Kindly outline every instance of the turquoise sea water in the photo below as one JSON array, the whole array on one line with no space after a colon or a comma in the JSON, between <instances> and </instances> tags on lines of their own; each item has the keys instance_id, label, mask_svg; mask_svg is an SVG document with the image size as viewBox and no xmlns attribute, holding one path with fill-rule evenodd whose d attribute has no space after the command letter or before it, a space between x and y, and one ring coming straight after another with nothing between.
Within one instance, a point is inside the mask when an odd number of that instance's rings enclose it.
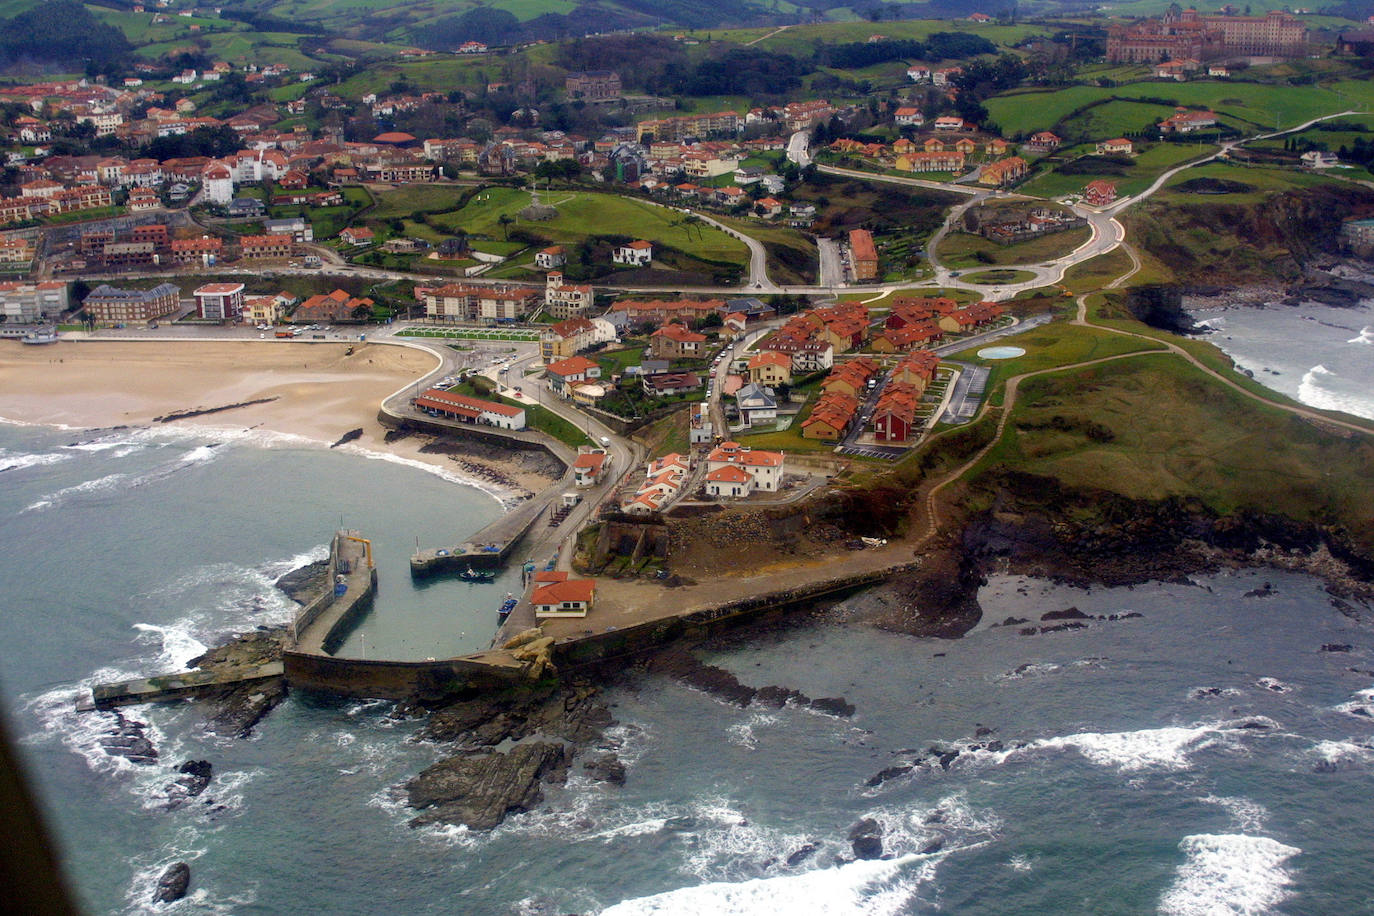
<instances>
[{"instance_id":1,"label":"turquoise sea water","mask_svg":"<svg viewBox=\"0 0 1374 916\"><path fill-rule=\"evenodd\" d=\"M169 670L229 632L288 618L291 607L270 588L273 578L321 551L340 519L374 538L382 583L376 617L363 625L369 651L454 652L491 637L501 587L439 582L413 589L404 562L413 544L462 537L500 511L491 497L421 470L334 451L269 446L241 436L132 431L86 433L0 426L0 507L11 549L0 554L0 691L76 890L89 913L669 913L673 914L1362 913L1374 911L1374 673L1370 608L1341 613L1313 579L1263 572L1205 577L1195 584L1084 591L1004 576L983 588L984 623L962 641L944 643L878 632L860 621L872 595L849 599L830 620L717 643L704 654L751 685L783 684L814 696L843 695L858 708L850 720L799 709L736 708L661 677L631 674L608 692L618 724L608 738L629 766L624 788L589 783L579 769L538 808L485 835L458 829L411 829L396 786L442 755L384 703L333 702L292 695L246 742L207 736L189 706L134 708L160 750L159 764L143 768L104 755L96 741L113 717L74 711L75 695L94 680ZM1036 636L991 623L1075 606L1088 615L1141 614ZM216 778L198 803L168 810L166 786L184 759L210 759ZM846 863L848 827L868 815L884 824L887 861ZM169 908L148 904L157 874L178 858L192 864L192 895ZM924 761L878 786L865 784L879 770ZM942 767L928 749L962 751ZM815 851L790 866L786 859L809 844ZM1267 579L1269 597L1245 597Z\"/></svg>"}]
</instances>

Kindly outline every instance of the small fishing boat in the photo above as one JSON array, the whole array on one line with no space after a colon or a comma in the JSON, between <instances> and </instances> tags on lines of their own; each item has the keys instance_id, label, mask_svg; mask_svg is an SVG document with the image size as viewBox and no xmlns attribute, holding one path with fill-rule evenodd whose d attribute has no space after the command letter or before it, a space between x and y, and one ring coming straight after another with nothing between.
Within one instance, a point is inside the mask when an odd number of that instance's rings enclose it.
<instances>
[{"instance_id":1,"label":"small fishing boat","mask_svg":"<svg viewBox=\"0 0 1374 916\"><path fill-rule=\"evenodd\" d=\"M496 572L492 571L477 570L470 567L465 567L458 575L460 579L470 582L487 583L493 582L497 576Z\"/></svg>"}]
</instances>

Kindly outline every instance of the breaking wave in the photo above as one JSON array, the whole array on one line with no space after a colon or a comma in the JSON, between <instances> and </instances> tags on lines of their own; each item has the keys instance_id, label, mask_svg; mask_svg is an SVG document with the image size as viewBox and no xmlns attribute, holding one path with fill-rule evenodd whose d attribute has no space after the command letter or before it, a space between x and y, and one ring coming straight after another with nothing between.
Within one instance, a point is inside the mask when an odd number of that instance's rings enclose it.
<instances>
[{"instance_id":1,"label":"breaking wave","mask_svg":"<svg viewBox=\"0 0 1374 916\"><path fill-rule=\"evenodd\" d=\"M1159 907L1161 913L1171 916L1214 916L1218 914L1253 916L1269 912L1289 896L1288 887L1293 879L1284 864L1302 851L1266 837L1237 834L1200 834L1185 837L1178 846L1188 858L1178 869L1173 883L1162 896Z\"/></svg>"}]
</instances>

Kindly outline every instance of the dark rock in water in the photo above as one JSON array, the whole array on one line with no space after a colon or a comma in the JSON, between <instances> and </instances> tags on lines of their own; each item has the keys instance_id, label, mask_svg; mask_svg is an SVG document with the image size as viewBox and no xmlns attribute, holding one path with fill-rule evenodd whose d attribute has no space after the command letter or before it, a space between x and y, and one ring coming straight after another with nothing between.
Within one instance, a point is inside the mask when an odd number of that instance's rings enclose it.
<instances>
[{"instance_id":1,"label":"dark rock in water","mask_svg":"<svg viewBox=\"0 0 1374 916\"><path fill-rule=\"evenodd\" d=\"M985 737L994 733L995 730L989 727L982 725L977 725L975 732L975 737Z\"/></svg>"},{"instance_id":2,"label":"dark rock in water","mask_svg":"<svg viewBox=\"0 0 1374 916\"><path fill-rule=\"evenodd\" d=\"M1258 598L1269 597L1275 594L1276 592L1271 583L1266 581L1260 588L1251 590L1245 593L1243 597L1248 598Z\"/></svg>"},{"instance_id":3,"label":"dark rock in water","mask_svg":"<svg viewBox=\"0 0 1374 916\"><path fill-rule=\"evenodd\" d=\"M1086 624L1076 621L1070 621L1068 622L1039 628L1039 633L1043 634L1071 630L1075 630L1087 628Z\"/></svg>"},{"instance_id":4,"label":"dark rock in water","mask_svg":"<svg viewBox=\"0 0 1374 916\"><path fill-rule=\"evenodd\" d=\"M1217 697L1225 695L1223 688L1215 687L1195 689L1192 693L1192 698Z\"/></svg>"},{"instance_id":5,"label":"dark rock in water","mask_svg":"<svg viewBox=\"0 0 1374 916\"><path fill-rule=\"evenodd\" d=\"M1240 724L1238 728L1245 730L1264 730L1273 727L1269 723L1253 720L1249 720Z\"/></svg>"},{"instance_id":6,"label":"dark rock in water","mask_svg":"<svg viewBox=\"0 0 1374 916\"><path fill-rule=\"evenodd\" d=\"M1374 717L1368 709L1364 707L1354 707L1348 710L1350 715L1351 715L1369 718L1374 718Z\"/></svg>"},{"instance_id":7,"label":"dark rock in water","mask_svg":"<svg viewBox=\"0 0 1374 916\"><path fill-rule=\"evenodd\" d=\"M1337 772L1339 768L1335 762L1326 760L1316 762L1312 770L1317 773L1330 773Z\"/></svg>"},{"instance_id":8,"label":"dark rock in water","mask_svg":"<svg viewBox=\"0 0 1374 916\"><path fill-rule=\"evenodd\" d=\"M443 760L426 769L406 784L409 805L425 812L411 821L412 827L435 823L462 824L474 829L488 830L498 826L508 814L528 811L543 800L542 783L560 783L565 780L569 762L568 752L561 743L531 742L514 746L508 753L485 751L462 754Z\"/></svg>"},{"instance_id":9,"label":"dark rock in water","mask_svg":"<svg viewBox=\"0 0 1374 916\"><path fill-rule=\"evenodd\" d=\"M282 576L274 583L275 587L286 594L288 598L303 606L312 600L328 586L328 560L322 560L311 563L289 572Z\"/></svg>"},{"instance_id":10,"label":"dark rock in water","mask_svg":"<svg viewBox=\"0 0 1374 916\"><path fill-rule=\"evenodd\" d=\"M190 876L190 869L188 864L184 862L177 862L167 868L160 877L152 899L153 903L170 903L182 899L186 894L189 888Z\"/></svg>"},{"instance_id":11,"label":"dark rock in water","mask_svg":"<svg viewBox=\"0 0 1374 916\"><path fill-rule=\"evenodd\" d=\"M809 702L812 709L838 717L851 717L857 709L840 696L833 698L818 698Z\"/></svg>"},{"instance_id":12,"label":"dark rock in water","mask_svg":"<svg viewBox=\"0 0 1374 916\"><path fill-rule=\"evenodd\" d=\"M115 712L116 724L114 729L99 739L102 748L111 756L123 757L138 765L150 765L158 760L159 753L145 733L146 724L136 720L128 720L122 714Z\"/></svg>"},{"instance_id":13,"label":"dark rock in water","mask_svg":"<svg viewBox=\"0 0 1374 916\"><path fill-rule=\"evenodd\" d=\"M1350 644L1324 644L1320 647L1322 652L1331 653L1350 653L1354 647Z\"/></svg>"},{"instance_id":14,"label":"dark rock in water","mask_svg":"<svg viewBox=\"0 0 1374 916\"><path fill-rule=\"evenodd\" d=\"M1010 616L1000 623L991 625L994 627L1004 627L1017 626L1028 622L1029 619Z\"/></svg>"},{"instance_id":15,"label":"dark rock in water","mask_svg":"<svg viewBox=\"0 0 1374 916\"><path fill-rule=\"evenodd\" d=\"M208 728L212 733L228 737L246 738L250 736L255 726L285 698L287 690L284 678L273 678L230 685L205 695L204 701L211 703L214 711L210 715Z\"/></svg>"},{"instance_id":16,"label":"dark rock in water","mask_svg":"<svg viewBox=\"0 0 1374 916\"><path fill-rule=\"evenodd\" d=\"M174 807L200 795L211 782L213 774L212 765L207 761L187 760L176 771L182 775L168 786L167 791L171 806Z\"/></svg>"},{"instance_id":17,"label":"dark rock in water","mask_svg":"<svg viewBox=\"0 0 1374 916\"><path fill-rule=\"evenodd\" d=\"M619 786L624 786L626 778L626 769L624 763L613 753L606 753L584 763L583 768L596 780L613 784Z\"/></svg>"},{"instance_id":18,"label":"dark rock in water","mask_svg":"<svg viewBox=\"0 0 1374 916\"><path fill-rule=\"evenodd\" d=\"M1062 610L1047 612L1040 617L1041 621L1064 620L1085 620L1092 619L1090 616L1080 611L1075 607L1071 607Z\"/></svg>"},{"instance_id":19,"label":"dark rock in water","mask_svg":"<svg viewBox=\"0 0 1374 916\"><path fill-rule=\"evenodd\" d=\"M908 774L914 769L914 765L909 764L886 767L874 775L866 781L865 785L869 787L877 787L889 780Z\"/></svg>"},{"instance_id":20,"label":"dark rock in water","mask_svg":"<svg viewBox=\"0 0 1374 916\"><path fill-rule=\"evenodd\" d=\"M1125 612L1127 613L1113 614L1097 618L1109 621L1116 621L1132 619L1143 618L1144 615L1139 612Z\"/></svg>"},{"instance_id":21,"label":"dark rock in water","mask_svg":"<svg viewBox=\"0 0 1374 916\"><path fill-rule=\"evenodd\" d=\"M696 828L696 817L689 815L670 817L664 821L664 830L690 830Z\"/></svg>"},{"instance_id":22,"label":"dark rock in water","mask_svg":"<svg viewBox=\"0 0 1374 916\"><path fill-rule=\"evenodd\" d=\"M335 448L341 445L349 443L361 438L363 432L363 428L356 428L343 434L338 440L331 444L330 448Z\"/></svg>"},{"instance_id":23,"label":"dark rock in water","mask_svg":"<svg viewBox=\"0 0 1374 916\"><path fill-rule=\"evenodd\" d=\"M429 721L418 735L424 739L440 741L462 740L466 743L493 746L507 740L518 740L538 734L559 738L584 747L599 741L605 728L615 724L615 720L600 699L596 688L584 683L556 685L544 690L524 690L492 696L480 695L450 701L432 713Z\"/></svg>"},{"instance_id":24,"label":"dark rock in water","mask_svg":"<svg viewBox=\"0 0 1374 916\"><path fill-rule=\"evenodd\" d=\"M778 686L767 686L757 689L741 683L733 673L719 667L705 664L684 648L670 648L650 659L647 665L649 671L668 675L680 681L733 704L743 707L755 702L779 709L791 701L834 716L848 717L854 714L856 708L842 698L821 698L813 700L799 691Z\"/></svg>"},{"instance_id":25,"label":"dark rock in water","mask_svg":"<svg viewBox=\"0 0 1374 916\"><path fill-rule=\"evenodd\" d=\"M815 852L817 848L815 844L811 843L807 843L787 856L785 864L790 867L795 867L810 858Z\"/></svg>"},{"instance_id":26,"label":"dark rock in water","mask_svg":"<svg viewBox=\"0 0 1374 916\"><path fill-rule=\"evenodd\" d=\"M883 828L874 818L864 818L851 827L848 836L854 854L857 859L865 859L869 860L881 858L883 853Z\"/></svg>"},{"instance_id":27,"label":"dark rock in water","mask_svg":"<svg viewBox=\"0 0 1374 916\"><path fill-rule=\"evenodd\" d=\"M938 760L939 764L943 770L948 770L953 761L960 755L960 751L956 749L941 752L938 756Z\"/></svg>"},{"instance_id":28,"label":"dark rock in water","mask_svg":"<svg viewBox=\"0 0 1374 916\"><path fill-rule=\"evenodd\" d=\"M926 842L918 849L918 853L924 855L932 854L938 852L944 848L945 842L945 838L941 837L936 837Z\"/></svg>"},{"instance_id":29,"label":"dark rock in water","mask_svg":"<svg viewBox=\"0 0 1374 916\"><path fill-rule=\"evenodd\" d=\"M1032 626L1030 627L1024 627L1018 630L1018 635L1035 635L1039 632L1038 628Z\"/></svg>"}]
</instances>

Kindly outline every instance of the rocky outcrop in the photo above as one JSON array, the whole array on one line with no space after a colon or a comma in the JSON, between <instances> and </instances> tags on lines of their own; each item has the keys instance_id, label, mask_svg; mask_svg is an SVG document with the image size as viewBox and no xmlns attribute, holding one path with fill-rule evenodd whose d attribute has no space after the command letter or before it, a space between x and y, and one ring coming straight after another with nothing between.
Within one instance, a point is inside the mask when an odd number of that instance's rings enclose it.
<instances>
[{"instance_id":1,"label":"rocky outcrop","mask_svg":"<svg viewBox=\"0 0 1374 916\"><path fill-rule=\"evenodd\" d=\"M274 583L275 587L284 593L293 601L303 606L307 604L328 587L328 560L320 560L291 571L282 576Z\"/></svg>"},{"instance_id":2,"label":"rocky outcrop","mask_svg":"<svg viewBox=\"0 0 1374 916\"><path fill-rule=\"evenodd\" d=\"M732 673L716 666L704 664L684 647L672 647L649 659L645 667L652 673L664 674L735 705L744 707L756 702L769 707L780 708L790 703L811 708L819 712L840 717L852 716L856 708L842 698L822 698L814 700L797 690L775 686L755 688L742 684Z\"/></svg>"},{"instance_id":3,"label":"rocky outcrop","mask_svg":"<svg viewBox=\"0 0 1374 916\"><path fill-rule=\"evenodd\" d=\"M248 737L259 722L286 697L285 680L278 677L228 685L205 693L200 701L206 712L208 729L213 733L228 737ZM287 633L284 626L258 628L248 633L236 635L229 641L192 660L188 666L210 671L230 672L242 668L252 668L280 660ZM303 569L314 569L315 564Z\"/></svg>"},{"instance_id":4,"label":"rocky outcrop","mask_svg":"<svg viewBox=\"0 0 1374 916\"><path fill-rule=\"evenodd\" d=\"M847 837L856 859L867 860L880 859L883 855L883 827L873 818L869 817L861 820L851 827Z\"/></svg>"},{"instance_id":5,"label":"rocky outcrop","mask_svg":"<svg viewBox=\"0 0 1374 916\"><path fill-rule=\"evenodd\" d=\"M151 901L158 904L174 902L183 898L188 891L191 875L189 865L184 862L176 862L167 868L160 877Z\"/></svg>"},{"instance_id":6,"label":"rocky outcrop","mask_svg":"<svg viewBox=\"0 0 1374 916\"><path fill-rule=\"evenodd\" d=\"M156 748L146 734L147 723L125 718L120 712L114 712L115 722L113 728L98 740L101 746L109 756L123 757L138 765L150 765L158 761L159 754Z\"/></svg>"},{"instance_id":7,"label":"rocky outcrop","mask_svg":"<svg viewBox=\"0 0 1374 916\"><path fill-rule=\"evenodd\" d=\"M516 688L497 694L476 694L458 697L429 712L429 720L417 735L423 740L457 744L461 749L420 773L405 786L410 805L423 812L411 822L416 826L434 823L462 824L474 829L492 829L510 813L529 810L543 800L542 785L564 782L569 766L581 748L599 745L604 751L583 765L592 778L617 786L625 782L625 767L604 740L604 731L615 723L596 688L585 682ZM520 742L503 754L494 747L509 741ZM415 706L402 712L427 711Z\"/></svg>"},{"instance_id":8,"label":"rocky outcrop","mask_svg":"<svg viewBox=\"0 0 1374 916\"><path fill-rule=\"evenodd\" d=\"M168 807L176 807L191 799L199 796L209 785L213 777L213 768L211 762L200 760L187 760L177 770L180 776L167 786Z\"/></svg>"},{"instance_id":9,"label":"rocky outcrop","mask_svg":"<svg viewBox=\"0 0 1374 916\"><path fill-rule=\"evenodd\" d=\"M488 750L475 751L445 759L424 770L405 786L410 806L425 812L411 821L412 827L435 823L461 824L473 829L488 830L500 824L509 813L529 811L543 800L542 783L563 783L571 756L562 743L531 742L517 745L505 753Z\"/></svg>"}]
</instances>

